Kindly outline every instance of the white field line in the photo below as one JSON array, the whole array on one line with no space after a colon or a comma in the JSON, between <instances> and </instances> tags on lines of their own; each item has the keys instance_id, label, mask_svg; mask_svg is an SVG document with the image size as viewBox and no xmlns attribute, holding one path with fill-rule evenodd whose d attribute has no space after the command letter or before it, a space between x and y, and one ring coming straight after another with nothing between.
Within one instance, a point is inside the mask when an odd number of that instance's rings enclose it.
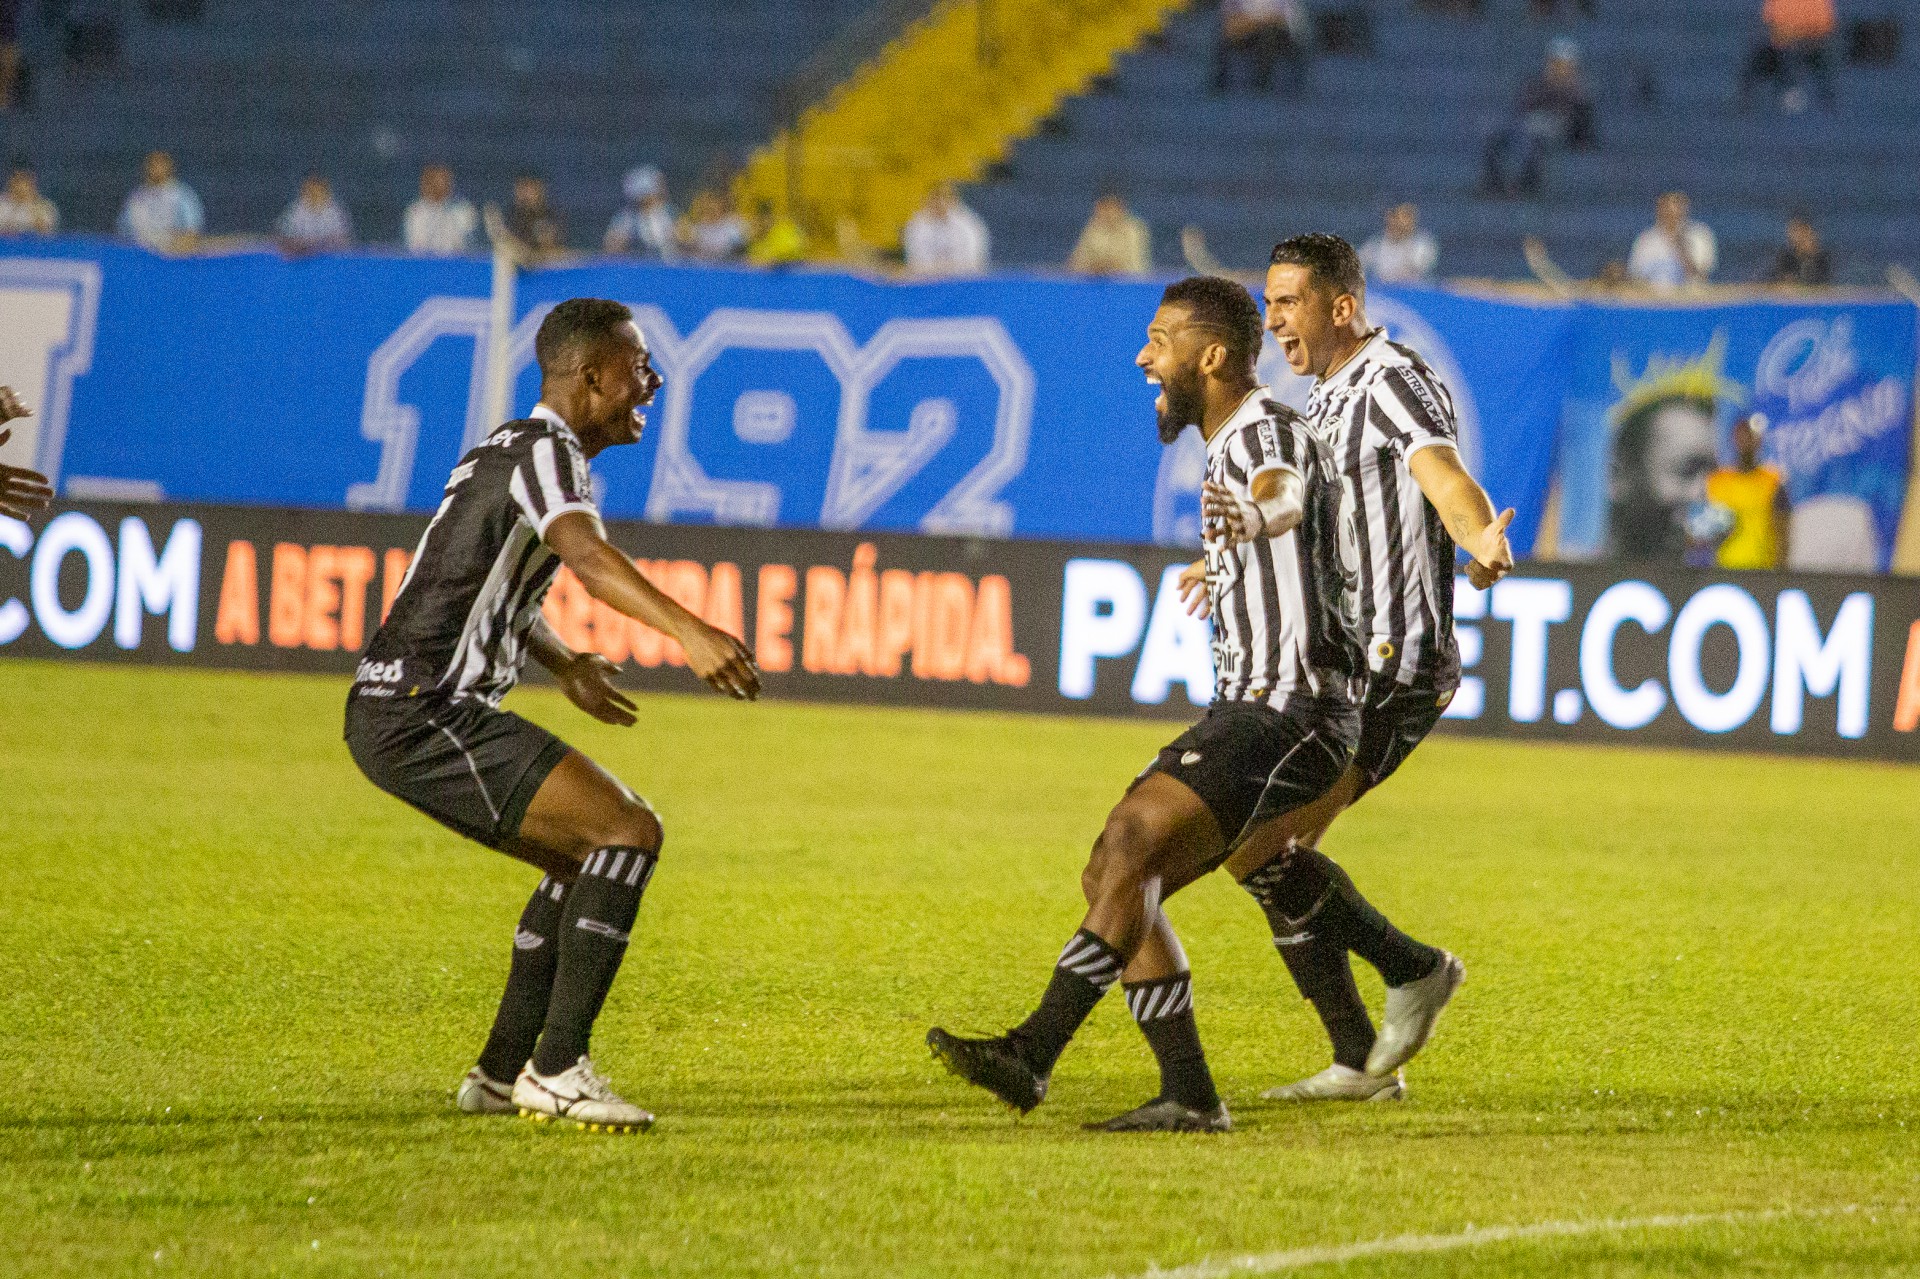
<instances>
[{"instance_id":1,"label":"white field line","mask_svg":"<svg viewBox=\"0 0 1920 1279\"><path fill-rule=\"evenodd\" d=\"M1812 1209L1785 1208L1618 1219L1547 1221L1523 1225L1471 1228L1452 1234L1412 1234L1340 1245L1324 1245L1196 1263L1172 1269L1150 1268L1137 1279L1234 1279L1239 1276L1267 1275L1373 1257L1445 1252L1497 1243L1703 1226L1754 1223L1793 1218L1813 1218L1873 1212L1903 1212L1907 1206L1844 1205L1839 1207Z\"/></svg>"}]
</instances>

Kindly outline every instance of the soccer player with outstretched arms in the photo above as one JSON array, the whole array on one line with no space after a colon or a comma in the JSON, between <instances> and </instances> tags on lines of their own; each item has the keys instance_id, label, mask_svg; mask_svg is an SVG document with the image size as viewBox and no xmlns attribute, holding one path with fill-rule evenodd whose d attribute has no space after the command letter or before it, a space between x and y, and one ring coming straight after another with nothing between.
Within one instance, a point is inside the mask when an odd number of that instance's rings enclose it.
<instances>
[{"instance_id":1,"label":"soccer player with outstretched arms","mask_svg":"<svg viewBox=\"0 0 1920 1279\"><path fill-rule=\"evenodd\" d=\"M368 645L348 698L344 734L356 763L377 786L469 838L545 871L520 918L506 987L488 1043L457 1093L462 1111L513 1113L616 1133L646 1130L654 1116L617 1095L588 1055L590 1032L622 962L641 899L661 854L663 829L652 809L622 782L545 730L498 706L530 657L551 672L571 702L603 723L632 725L636 708L612 683L616 668L602 656L569 650L541 617L542 598L560 565L566 565L595 599L676 639L685 649L689 667L717 691L742 700L757 697L760 676L746 648L658 591L606 537L591 492L588 461L602 450L639 440L646 406L662 384L629 309L618 302L577 297L552 309L536 335L542 397L529 418L504 424L457 464L385 621Z\"/></svg>"}]
</instances>

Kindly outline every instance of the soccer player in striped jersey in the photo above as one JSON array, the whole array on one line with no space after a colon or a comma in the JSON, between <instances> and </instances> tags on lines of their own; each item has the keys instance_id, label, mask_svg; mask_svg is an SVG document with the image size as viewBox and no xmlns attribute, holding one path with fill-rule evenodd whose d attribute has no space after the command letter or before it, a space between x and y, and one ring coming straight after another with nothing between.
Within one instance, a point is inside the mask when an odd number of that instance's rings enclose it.
<instances>
[{"instance_id":1,"label":"soccer player in striped jersey","mask_svg":"<svg viewBox=\"0 0 1920 1279\"><path fill-rule=\"evenodd\" d=\"M1456 546L1471 556L1466 572L1483 589L1513 568L1506 532L1513 510L1498 513L1459 459L1452 396L1418 353L1366 323L1363 270L1351 245L1334 235L1308 233L1276 246L1265 283L1266 324L1292 370L1318 379L1307 409L1314 429L1335 455L1356 540L1368 669L1357 752L1337 784L1315 803L1253 830L1228 864L1264 907L1278 948L1302 994L1313 1003L1333 1044L1334 1064L1314 1075L1264 1094L1280 1100L1368 1100L1398 1097L1404 1088L1400 1069L1424 1044L1465 974L1456 956L1409 939L1365 900L1346 873L1317 849L1334 817L1391 775L1434 727L1459 686L1460 661L1452 629ZM1348 951L1375 965L1387 985L1386 1007L1377 1036L1354 981Z\"/></svg>"},{"instance_id":2,"label":"soccer player in striped jersey","mask_svg":"<svg viewBox=\"0 0 1920 1279\"><path fill-rule=\"evenodd\" d=\"M1156 405L1162 442L1171 445L1190 424L1199 427L1207 448L1205 585L1215 619L1215 697L1206 717L1163 749L1111 812L1080 878L1089 911L1059 957L1036 1011L1011 1032L992 1038L964 1038L935 1027L928 1045L950 1070L1025 1113L1045 1098L1051 1071L1080 1024L1117 980L1159 1064L1162 1089L1152 1101L1096 1127L1111 1131L1226 1131L1232 1124L1207 1067L1196 1028L1187 960L1161 906L1164 884L1191 882L1220 864L1249 823L1290 813L1327 791L1346 768L1358 730L1356 704L1364 665L1351 572L1341 546L1340 488L1330 455L1298 415L1271 398L1254 373L1261 335L1258 309L1244 287L1222 278L1194 277L1167 288L1136 362L1161 389Z\"/></svg>"},{"instance_id":3,"label":"soccer player in striped jersey","mask_svg":"<svg viewBox=\"0 0 1920 1279\"><path fill-rule=\"evenodd\" d=\"M658 591L607 538L591 495L588 460L603 449L637 441L660 380L628 307L605 299L573 299L553 308L536 335L542 397L530 418L505 424L457 464L384 623L369 643L348 698L344 737L357 764L374 784L461 834L545 871L520 918L506 987L490 1038L457 1093L462 1111L512 1113L615 1132L645 1130L654 1117L616 1094L588 1056L590 1031L620 966L643 892L657 864L664 832L650 807L617 779L540 727L498 707L530 656L552 673L568 698L597 720L633 725L636 707L612 683L616 668L602 656L571 651L542 619L541 600L563 562L594 598L682 643L690 667L717 691L749 700L759 692L758 672L744 647Z\"/></svg>"}]
</instances>

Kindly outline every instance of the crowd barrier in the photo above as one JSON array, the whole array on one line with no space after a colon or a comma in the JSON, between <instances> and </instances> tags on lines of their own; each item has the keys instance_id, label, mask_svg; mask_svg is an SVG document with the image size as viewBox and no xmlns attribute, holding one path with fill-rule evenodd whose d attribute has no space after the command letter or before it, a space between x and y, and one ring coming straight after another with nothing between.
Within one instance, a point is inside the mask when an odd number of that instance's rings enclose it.
<instances>
[{"instance_id":1,"label":"crowd barrier","mask_svg":"<svg viewBox=\"0 0 1920 1279\"><path fill-rule=\"evenodd\" d=\"M1191 718L1213 685L1209 629L1182 609L1175 579L1188 557L1172 549L1048 541L675 526L614 522L609 533L666 592L755 647L770 696L831 701ZM1920 761L1920 580L1527 565L1486 593L1458 582L1458 629L1466 678L1445 712L1448 730L1529 739L1774 751ZM0 654L347 674L399 585L426 516L193 505L65 503L31 525L0 518ZM547 615L566 642L622 662L640 688L695 689L676 644L594 602L563 569L548 597Z\"/></svg>"},{"instance_id":2,"label":"crowd barrier","mask_svg":"<svg viewBox=\"0 0 1920 1279\"><path fill-rule=\"evenodd\" d=\"M1196 541L1202 452L1193 433L1164 451L1154 436L1150 390L1133 364L1160 285L1018 278L903 285L828 273L705 270L601 262L525 273L507 341L514 410L524 413L537 393L532 334L551 303L581 293L633 303L667 383L644 441L595 460L596 483L608 515L656 522L1188 545ZM0 376L39 409L0 456L48 472L68 497L244 503L372 512L430 511L456 458L496 424L486 419L491 273L481 260L425 261L370 254L288 260L272 254L173 260L94 240L0 242ZM1908 479L1916 310L1907 302L1862 300L1700 306L1499 300L1437 290L1377 289L1368 314L1427 355L1455 392L1464 454L1499 505L1516 507L1515 545L1533 548L1557 468L1562 481L1560 553L1578 559L1634 550L1621 533L1673 525L1736 412L1758 407L1774 420L1768 448L1785 464L1806 524L1795 544L1868 571L1887 567ZM1262 367L1282 397L1298 404L1307 389L1269 353Z\"/></svg>"}]
</instances>

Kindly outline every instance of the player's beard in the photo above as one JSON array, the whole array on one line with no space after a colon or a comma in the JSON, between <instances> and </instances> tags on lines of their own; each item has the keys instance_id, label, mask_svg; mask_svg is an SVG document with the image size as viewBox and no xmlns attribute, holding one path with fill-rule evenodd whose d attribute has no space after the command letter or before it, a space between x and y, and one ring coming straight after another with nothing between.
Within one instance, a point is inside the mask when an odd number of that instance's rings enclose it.
<instances>
[{"instance_id":1,"label":"player's beard","mask_svg":"<svg viewBox=\"0 0 1920 1279\"><path fill-rule=\"evenodd\" d=\"M1157 410L1157 426L1159 437L1164 445L1173 445L1187 426L1199 422L1203 406L1197 376L1189 374L1183 377L1166 380L1161 388L1165 406Z\"/></svg>"}]
</instances>

